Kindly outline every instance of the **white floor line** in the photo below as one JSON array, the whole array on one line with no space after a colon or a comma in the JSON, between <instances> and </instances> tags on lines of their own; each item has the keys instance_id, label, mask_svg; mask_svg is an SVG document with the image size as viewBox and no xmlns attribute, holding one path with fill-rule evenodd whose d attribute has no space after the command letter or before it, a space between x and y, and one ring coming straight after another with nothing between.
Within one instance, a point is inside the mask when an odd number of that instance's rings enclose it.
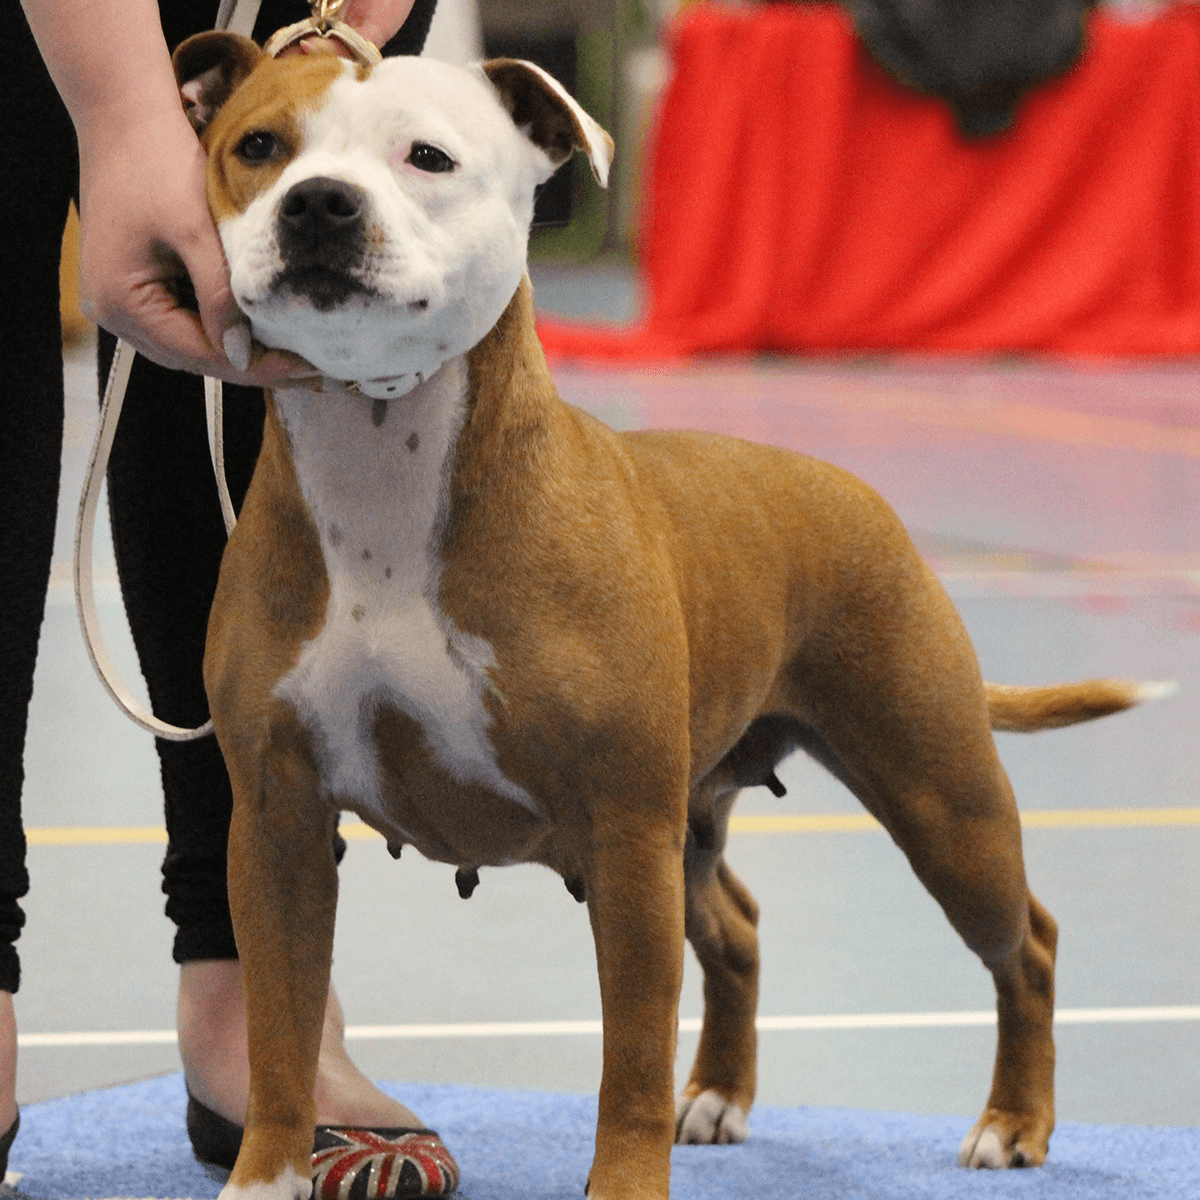
<instances>
[{"instance_id":1,"label":"white floor line","mask_svg":"<svg viewBox=\"0 0 1200 1200\"><path fill-rule=\"evenodd\" d=\"M145 1030L141 1031L109 1031L18 1034L18 1047L22 1049L45 1047L79 1047L96 1046L100 1047L159 1044L172 1044L178 1041L175 1030Z\"/></svg>"},{"instance_id":2,"label":"white floor line","mask_svg":"<svg viewBox=\"0 0 1200 1200\"><path fill-rule=\"evenodd\" d=\"M381 1040L486 1037L526 1037L600 1034L603 1026L599 1020L348 1026L345 1031L348 1039ZM757 1028L762 1032L935 1028L995 1025L994 1011L941 1012L758 1017ZM107 1046L175 1043L176 1035L174 1030L109 1031L19 1034L20 1048ZM1161 1022L1200 1021L1200 1006L1163 1006L1130 1008L1058 1009L1055 1019L1057 1024L1152 1023ZM679 1023L680 1032L698 1032L700 1018L682 1018Z\"/></svg>"}]
</instances>

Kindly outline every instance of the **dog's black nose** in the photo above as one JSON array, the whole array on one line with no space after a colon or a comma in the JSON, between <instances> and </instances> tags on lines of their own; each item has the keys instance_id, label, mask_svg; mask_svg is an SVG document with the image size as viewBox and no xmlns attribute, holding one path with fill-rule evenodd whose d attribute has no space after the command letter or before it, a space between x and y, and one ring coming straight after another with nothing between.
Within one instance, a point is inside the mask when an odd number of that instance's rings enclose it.
<instances>
[{"instance_id":1,"label":"dog's black nose","mask_svg":"<svg viewBox=\"0 0 1200 1200\"><path fill-rule=\"evenodd\" d=\"M355 233L362 226L366 205L366 195L358 188L343 181L327 177L314 177L295 184L284 196L279 211L280 231L285 240L293 240L307 249L314 249L323 242L340 240Z\"/></svg>"},{"instance_id":2,"label":"dog's black nose","mask_svg":"<svg viewBox=\"0 0 1200 1200\"><path fill-rule=\"evenodd\" d=\"M277 230L282 267L274 283L310 300L319 311L327 311L345 302L350 296L370 291L362 276L369 202L366 193L354 185L329 177L314 177L296 184L284 195L278 211Z\"/></svg>"}]
</instances>

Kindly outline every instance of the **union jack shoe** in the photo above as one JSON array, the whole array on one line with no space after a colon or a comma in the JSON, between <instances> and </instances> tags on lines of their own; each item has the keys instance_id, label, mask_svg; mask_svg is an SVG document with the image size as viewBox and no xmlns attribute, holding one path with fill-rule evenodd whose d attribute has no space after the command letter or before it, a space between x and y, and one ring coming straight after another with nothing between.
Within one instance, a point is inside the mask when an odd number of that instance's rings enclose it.
<instances>
[{"instance_id":1,"label":"union jack shoe","mask_svg":"<svg viewBox=\"0 0 1200 1200\"><path fill-rule=\"evenodd\" d=\"M372 1129L344 1126L317 1125L315 1132L312 1162L314 1173L312 1200L406 1200L413 1197L447 1197L454 1193L460 1179L458 1166L440 1137L433 1130L389 1127ZM196 1159L231 1171L237 1158L243 1134L242 1127L208 1108L188 1093L187 1126Z\"/></svg>"},{"instance_id":2,"label":"union jack shoe","mask_svg":"<svg viewBox=\"0 0 1200 1200\"><path fill-rule=\"evenodd\" d=\"M314 1171L313 1200L398 1200L410 1197L442 1197L454 1192L459 1182L458 1166L439 1136L429 1129L368 1129L323 1125L317 1127L312 1161Z\"/></svg>"}]
</instances>

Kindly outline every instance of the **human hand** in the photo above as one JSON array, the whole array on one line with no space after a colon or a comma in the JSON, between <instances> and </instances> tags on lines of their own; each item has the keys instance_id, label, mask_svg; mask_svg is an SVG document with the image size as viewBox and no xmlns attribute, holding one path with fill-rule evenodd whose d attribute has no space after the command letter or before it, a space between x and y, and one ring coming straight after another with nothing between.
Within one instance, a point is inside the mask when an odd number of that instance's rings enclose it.
<instances>
[{"instance_id":1,"label":"human hand","mask_svg":"<svg viewBox=\"0 0 1200 1200\"><path fill-rule=\"evenodd\" d=\"M205 154L180 108L147 113L135 123L99 119L79 130L81 163L81 295L88 316L160 365L247 384L273 385L289 378L317 375L314 368L296 356L251 345L248 323L234 302L223 251L207 205L205 193ZM198 313L183 304L178 286L190 279Z\"/></svg>"}]
</instances>

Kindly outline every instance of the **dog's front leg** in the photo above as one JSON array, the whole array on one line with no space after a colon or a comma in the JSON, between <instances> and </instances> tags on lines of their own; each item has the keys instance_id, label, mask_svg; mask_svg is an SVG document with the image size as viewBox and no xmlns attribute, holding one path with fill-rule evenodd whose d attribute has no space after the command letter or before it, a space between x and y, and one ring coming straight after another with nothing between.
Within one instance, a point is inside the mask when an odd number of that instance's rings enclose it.
<instances>
[{"instance_id":1,"label":"dog's front leg","mask_svg":"<svg viewBox=\"0 0 1200 1200\"><path fill-rule=\"evenodd\" d=\"M289 709L275 718L256 770L244 773L231 763L235 800L229 847L230 903L246 987L250 1073L249 1107L240 1154L220 1200L310 1200L315 1116L314 1087L332 955L337 883L333 844L335 814L320 797L308 738Z\"/></svg>"},{"instance_id":2,"label":"dog's front leg","mask_svg":"<svg viewBox=\"0 0 1200 1200\"><path fill-rule=\"evenodd\" d=\"M675 828L657 817L631 821L628 811L594 814L591 864L587 881L588 907L596 945L604 1028L603 1065L595 1155L589 1180L589 1200L666 1200L669 1192L670 1153L674 1132L673 1077L684 941L683 818Z\"/></svg>"}]
</instances>

